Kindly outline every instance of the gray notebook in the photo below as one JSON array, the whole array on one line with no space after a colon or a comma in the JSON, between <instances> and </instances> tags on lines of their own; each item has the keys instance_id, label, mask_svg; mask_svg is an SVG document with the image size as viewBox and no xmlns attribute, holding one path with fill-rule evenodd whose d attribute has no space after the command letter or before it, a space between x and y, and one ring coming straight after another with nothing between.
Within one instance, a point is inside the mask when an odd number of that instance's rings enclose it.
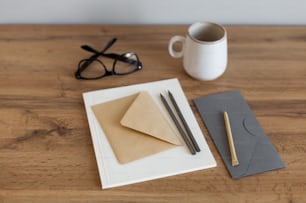
<instances>
[{"instance_id":1,"label":"gray notebook","mask_svg":"<svg viewBox=\"0 0 306 203\"><path fill-rule=\"evenodd\" d=\"M276 150L262 128L248 105L239 91L228 92L201 97L193 100L221 156L230 174L234 178L239 178L272 170L279 169L284 167L284 163ZM232 166L231 161L231 157L225 126L223 114L224 111L227 111L229 118L234 142L237 156L239 162L239 166Z\"/></svg>"}]
</instances>

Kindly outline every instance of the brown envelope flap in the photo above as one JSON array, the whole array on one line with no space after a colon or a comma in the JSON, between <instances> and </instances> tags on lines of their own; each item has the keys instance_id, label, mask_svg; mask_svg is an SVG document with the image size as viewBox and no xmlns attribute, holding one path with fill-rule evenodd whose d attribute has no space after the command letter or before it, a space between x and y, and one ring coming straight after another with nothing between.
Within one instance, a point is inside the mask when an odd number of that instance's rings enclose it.
<instances>
[{"instance_id":1,"label":"brown envelope flap","mask_svg":"<svg viewBox=\"0 0 306 203\"><path fill-rule=\"evenodd\" d=\"M151 136L148 136L142 133L123 126L120 123L120 121L135 99L139 94L134 94L129 96L128 96L117 99L103 103L92 106L92 109L110 144L112 148L115 155L120 163L127 163L139 159L170 149L177 145L169 144L168 142L162 141Z\"/></svg>"},{"instance_id":2,"label":"brown envelope flap","mask_svg":"<svg viewBox=\"0 0 306 203\"><path fill-rule=\"evenodd\" d=\"M134 101L125 114L120 122L124 126L143 133L156 138L170 143L176 145L181 145L180 141L177 135L168 122L148 92L141 92Z\"/></svg>"}]
</instances>

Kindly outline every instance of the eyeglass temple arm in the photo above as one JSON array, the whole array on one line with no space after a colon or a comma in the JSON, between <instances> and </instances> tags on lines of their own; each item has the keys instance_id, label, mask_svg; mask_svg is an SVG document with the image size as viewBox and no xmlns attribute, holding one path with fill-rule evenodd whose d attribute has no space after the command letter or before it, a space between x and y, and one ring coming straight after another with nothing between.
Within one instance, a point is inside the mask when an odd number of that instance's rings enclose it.
<instances>
[{"instance_id":1,"label":"eyeglass temple arm","mask_svg":"<svg viewBox=\"0 0 306 203\"><path fill-rule=\"evenodd\" d=\"M91 57L93 59L99 56L104 56L110 58L115 59L128 63L133 64L138 62L136 61L128 58L121 55L116 54L112 53L107 54L103 53L108 49L115 43L117 39L116 38L112 38L100 52L91 47L87 45L82 45L81 48L85 50L90 52L95 53L95 55Z\"/></svg>"},{"instance_id":2,"label":"eyeglass temple arm","mask_svg":"<svg viewBox=\"0 0 306 203\"><path fill-rule=\"evenodd\" d=\"M85 61L79 69L78 71L82 71L86 69L88 65L92 63L92 61L98 57L98 56L103 55L104 55L104 52L108 49L115 43L117 39L116 38L112 38L112 39L108 41L108 42L105 46L101 51L101 52L98 51L91 47L87 45L82 45L81 48L87 51L94 53L94 55L90 57L87 61Z\"/></svg>"},{"instance_id":3,"label":"eyeglass temple arm","mask_svg":"<svg viewBox=\"0 0 306 203\"><path fill-rule=\"evenodd\" d=\"M90 52L95 53L94 58L98 56L104 56L110 58L119 60L125 62L130 63L132 64L136 62L135 60L127 58L123 56L113 53L106 53L100 52L87 45L84 45L80 47L85 50Z\"/></svg>"},{"instance_id":4,"label":"eyeglass temple arm","mask_svg":"<svg viewBox=\"0 0 306 203\"><path fill-rule=\"evenodd\" d=\"M116 38L112 38L102 50L103 51L98 51L95 49L87 45L82 45L81 48L87 51L96 54L92 57L95 58L99 56L103 56L114 59L118 58L119 55L117 54L112 53L110 54L105 54L104 52L112 46L112 45L116 40Z\"/></svg>"},{"instance_id":5,"label":"eyeglass temple arm","mask_svg":"<svg viewBox=\"0 0 306 203\"><path fill-rule=\"evenodd\" d=\"M105 46L100 52L87 45L82 45L81 48L85 50L96 54L99 55L103 54L106 50L110 48L116 41L117 40L116 38L112 38Z\"/></svg>"},{"instance_id":6,"label":"eyeglass temple arm","mask_svg":"<svg viewBox=\"0 0 306 203\"><path fill-rule=\"evenodd\" d=\"M87 45L82 45L81 48L89 52L91 52L95 54L97 55L95 56L103 56L115 59L116 58L119 56L116 54L105 54L104 52L100 52L91 47Z\"/></svg>"}]
</instances>

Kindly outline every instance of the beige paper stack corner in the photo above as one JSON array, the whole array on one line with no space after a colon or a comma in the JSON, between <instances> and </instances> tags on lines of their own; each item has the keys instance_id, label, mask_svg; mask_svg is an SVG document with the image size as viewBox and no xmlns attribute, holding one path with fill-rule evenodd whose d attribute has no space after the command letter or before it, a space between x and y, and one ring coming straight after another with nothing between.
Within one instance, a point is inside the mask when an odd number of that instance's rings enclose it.
<instances>
[{"instance_id":1,"label":"beige paper stack corner","mask_svg":"<svg viewBox=\"0 0 306 203\"><path fill-rule=\"evenodd\" d=\"M122 164L134 161L175 147L181 144L180 140L175 132L171 127L153 100L148 92L142 91L142 92L114 100L92 106L92 109L100 125L103 129L112 148L119 162Z\"/></svg>"}]
</instances>

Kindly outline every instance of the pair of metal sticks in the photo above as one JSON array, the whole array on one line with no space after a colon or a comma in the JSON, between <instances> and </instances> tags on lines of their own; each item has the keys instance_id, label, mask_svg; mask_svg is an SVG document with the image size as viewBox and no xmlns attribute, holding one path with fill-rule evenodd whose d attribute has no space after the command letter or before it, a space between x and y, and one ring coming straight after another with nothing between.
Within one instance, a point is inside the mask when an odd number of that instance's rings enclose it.
<instances>
[{"instance_id":1,"label":"pair of metal sticks","mask_svg":"<svg viewBox=\"0 0 306 203\"><path fill-rule=\"evenodd\" d=\"M179 131L184 141L189 149L191 153L191 154L195 155L197 153L195 152L200 152L200 149L189 127L180 109L177 104L176 99L175 101L174 97L170 91L168 91L169 97L177 113L177 114L181 121L187 133L188 134L186 134L171 108L166 99L162 94L160 94L161 98L162 101L167 110L175 124Z\"/></svg>"}]
</instances>

